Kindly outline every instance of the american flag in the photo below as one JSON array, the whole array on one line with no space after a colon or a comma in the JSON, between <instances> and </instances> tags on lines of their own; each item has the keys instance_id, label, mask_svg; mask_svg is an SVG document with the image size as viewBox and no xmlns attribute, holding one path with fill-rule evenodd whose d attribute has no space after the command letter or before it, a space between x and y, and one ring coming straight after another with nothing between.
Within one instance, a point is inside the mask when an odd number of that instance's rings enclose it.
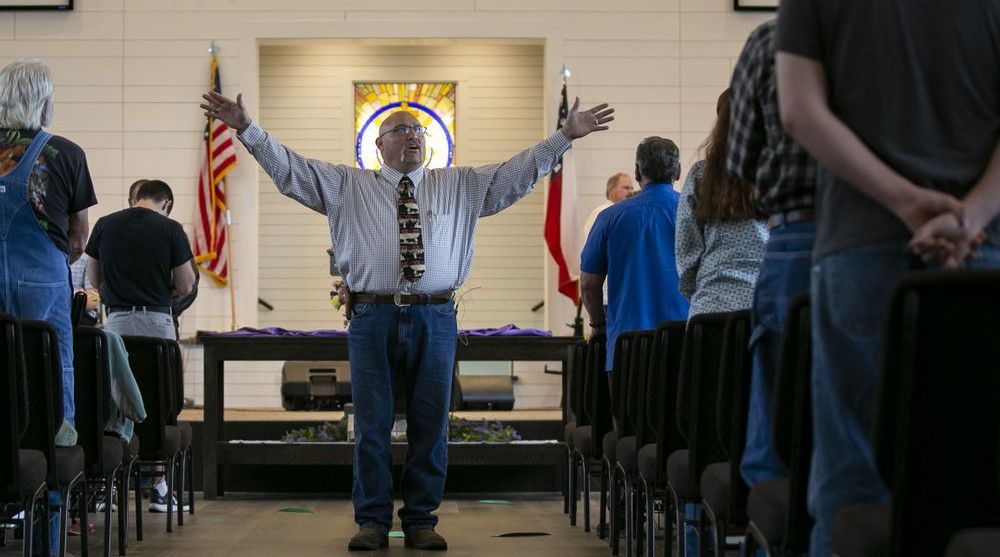
<instances>
[{"instance_id":1,"label":"american flag","mask_svg":"<svg viewBox=\"0 0 1000 557\"><path fill-rule=\"evenodd\" d=\"M227 221L230 217L226 202L224 182L226 176L236 165L236 152L231 132L223 122L209 117L205 126L198 186L198 211L196 216L194 250L195 260L203 271L214 279L217 285L224 286L228 283L229 271L229 261L227 245ZM214 91L221 93L221 83L217 57L213 56L211 62L211 80Z\"/></svg>"}]
</instances>

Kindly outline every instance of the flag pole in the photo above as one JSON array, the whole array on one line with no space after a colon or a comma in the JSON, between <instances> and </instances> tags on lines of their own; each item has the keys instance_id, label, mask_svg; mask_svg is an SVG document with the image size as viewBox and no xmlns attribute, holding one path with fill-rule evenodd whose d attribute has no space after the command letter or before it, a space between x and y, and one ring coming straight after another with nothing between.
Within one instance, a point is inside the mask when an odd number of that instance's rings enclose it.
<instances>
[{"instance_id":1,"label":"flag pole","mask_svg":"<svg viewBox=\"0 0 1000 557\"><path fill-rule=\"evenodd\" d=\"M223 195L227 202L227 207L225 213L225 224L226 238L227 260L226 264L228 268L227 279L230 300L231 320L231 331L237 330L234 278L232 248L233 239L231 231L231 213L228 207L229 199L226 180L222 180Z\"/></svg>"}]
</instances>

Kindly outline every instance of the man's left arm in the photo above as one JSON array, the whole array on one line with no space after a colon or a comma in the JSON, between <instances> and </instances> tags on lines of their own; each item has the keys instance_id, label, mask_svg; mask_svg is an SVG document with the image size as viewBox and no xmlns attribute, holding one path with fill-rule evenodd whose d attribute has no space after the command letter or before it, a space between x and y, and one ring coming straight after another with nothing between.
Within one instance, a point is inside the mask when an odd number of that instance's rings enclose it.
<instances>
[{"instance_id":1,"label":"man's left arm","mask_svg":"<svg viewBox=\"0 0 1000 557\"><path fill-rule=\"evenodd\" d=\"M184 296L174 297L171 304L173 316L177 316L190 307L197 297L200 278L200 273L196 262L192 257L191 265L194 275L194 282L190 292Z\"/></svg>"},{"instance_id":2,"label":"man's left arm","mask_svg":"<svg viewBox=\"0 0 1000 557\"><path fill-rule=\"evenodd\" d=\"M559 159L571 145L571 141L560 129L542 142L517 154L506 162L479 167L471 168L469 178L475 183L484 185L486 190L479 216L489 216L500 212L531 193L539 179L551 172Z\"/></svg>"},{"instance_id":3,"label":"man's left arm","mask_svg":"<svg viewBox=\"0 0 1000 557\"><path fill-rule=\"evenodd\" d=\"M87 239L89 226L88 215L87 209L68 214L68 229L67 234L70 246L69 261L71 264L76 262L83 254Z\"/></svg>"},{"instance_id":4,"label":"man's left arm","mask_svg":"<svg viewBox=\"0 0 1000 557\"><path fill-rule=\"evenodd\" d=\"M510 206L530 193L539 179L553 170L559 159L571 145L572 141L586 136L593 132L606 130L613 119L614 110L606 104L601 104L585 111L579 111L579 99L577 99L567 115L564 126L542 142L519 153L504 163L494 164L471 169L466 179L474 184L485 187L485 194L479 215L486 216L495 214Z\"/></svg>"}]
</instances>

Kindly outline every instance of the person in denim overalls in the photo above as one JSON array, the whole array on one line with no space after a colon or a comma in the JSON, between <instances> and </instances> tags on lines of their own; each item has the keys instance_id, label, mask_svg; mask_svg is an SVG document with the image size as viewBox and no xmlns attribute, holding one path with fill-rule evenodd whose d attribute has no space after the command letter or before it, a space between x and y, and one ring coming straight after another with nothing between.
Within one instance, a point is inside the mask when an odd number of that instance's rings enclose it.
<instances>
[{"instance_id":1,"label":"person in denim overalls","mask_svg":"<svg viewBox=\"0 0 1000 557\"><path fill-rule=\"evenodd\" d=\"M43 320L49 323L57 334L63 386L62 411L64 419L56 438L56 445L70 446L76 443L74 398L73 347L73 334L71 322L71 283L68 254L57 246L35 213L29 184L43 150L54 135L39 128L47 123L51 100L51 80L43 63L36 60L22 60L5 67L0 74L0 126L38 129L15 167L0 178L0 310L24 320ZM51 550L53 555L58 554L59 535L57 518L50 522ZM50 491L49 502L57 506L61 498L58 491ZM33 107L42 113L34 118L28 117Z\"/></svg>"}]
</instances>

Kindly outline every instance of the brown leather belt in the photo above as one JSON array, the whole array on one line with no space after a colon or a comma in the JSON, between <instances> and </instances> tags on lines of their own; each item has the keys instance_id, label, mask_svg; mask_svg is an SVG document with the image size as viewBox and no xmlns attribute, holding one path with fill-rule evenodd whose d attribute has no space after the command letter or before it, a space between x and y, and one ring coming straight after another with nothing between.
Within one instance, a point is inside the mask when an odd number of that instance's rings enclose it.
<instances>
[{"instance_id":1,"label":"brown leather belt","mask_svg":"<svg viewBox=\"0 0 1000 557\"><path fill-rule=\"evenodd\" d=\"M767 226L769 230L780 226L790 225L800 222L809 222L815 220L815 211L812 209L799 209L772 214L767 221Z\"/></svg>"},{"instance_id":2,"label":"brown leather belt","mask_svg":"<svg viewBox=\"0 0 1000 557\"><path fill-rule=\"evenodd\" d=\"M353 304L361 303L364 304L393 304L402 307L413 305L430 305L446 303L452 300L453 295L453 291L434 294L420 294L398 293L391 295L385 295L362 293L351 293Z\"/></svg>"}]
</instances>

